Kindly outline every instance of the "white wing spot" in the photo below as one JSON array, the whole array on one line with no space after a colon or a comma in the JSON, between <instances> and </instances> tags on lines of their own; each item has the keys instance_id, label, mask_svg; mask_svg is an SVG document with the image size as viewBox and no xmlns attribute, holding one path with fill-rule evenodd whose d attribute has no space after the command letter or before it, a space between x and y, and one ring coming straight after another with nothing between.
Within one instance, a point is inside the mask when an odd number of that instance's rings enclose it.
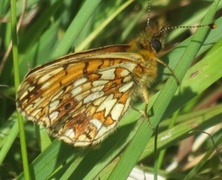
<instances>
[{"instance_id":1,"label":"white wing spot","mask_svg":"<svg viewBox=\"0 0 222 180\"><path fill-rule=\"evenodd\" d=\"M123 63L118 66L121 67L122 67L126 69L131 72L133 72L136 66L136 64L130 63Z\"/></svg>"},{"instance_id":2,"label":"white wing spot","mask_svg":"<svg viewBox=\"0 0 222 180\"><path fill-rule=\"evenodd\" d=\"M107 116L110 112L110 111L113 107L117 101L117 99L113 99L113 94L112 94L108 96L100 105L97 110L97 112L101 111L105 109L105 116Z\"/></svg>"},{"instance_id":3,"label":"white wing spot","mask_svg":"<svg viewBox=\"0 0 222 180\"><path fill-rule=\"evenodd\" d=\"M102 79L111 80L115 79L115 72L114 74L115 70L113 67L113 69L109 69L98 73L102 75L101 78Z\"/></svg>"},{"instance_id":4,"label":"white wing spot","mask_svg":"<svg viewBox=\"0 0 222 180\"><path fill-rule=\"evenodd\" d=\"M81 93L79 92L82 92L82 87L80 86L75 88L71 91L71 93L74 97L75 96Z\"/></svg>"},{"instance_id":5,"label":"white wing spot","mask_svg":"<svg viewBox=\"0 0 222 180\"><path fill-rule=\"evenodd\" d=\"M124 77L128 75L129 73L129 71L125 69L121 72L120 76L121 74L121 77Z\"/></svg>"},{"instance_id":6,"label":"white wing spot","mask_svg":"<svg viewBox=\"0 0 222 180\"><path fill-rule=\"evenodd\" d=\"M127 110L129 106L131 101L131 97L129 97L126 102L124 106L123 113L127 111L125 110Z\"/></svg>"},{"instance_id":7,"label":"white wing spot","mask_svg":"<svg viewBox=\"0 0 222 180\"><path fill-rule=\"evenodd\" d=\"M64 135L70 138L74 139L75 135L75 133L73 129L69 129L65 131Z\"/></svg>"},{"instance_id":8,"label":"white wing spot","mask_svg":"<svg viewBox=\"0 0 222 180\"><path fill-rule=\"evenodd\" d=\"M124 85L119 88L119 92L126 92L127 91L133 86L134 82L132 81Z\"/></svg>"},{"instance_id":9,"label":"white wing spot","mask_svg":"<svg viewBox=\"0 0 222 180\"><path fill-rule=\"evenodd\" d=\"M93 87L95 87L107 84L109 81L105 80L96 80L98 81L93 81L92 84Z\"/></svg>"},{"instance_id":10,"label":"white wing spot","mask_svg":"<svg viewBox=\"0 0 222 180\"><path fill-rule=\"evenodd\" d=\"M49 116L50 120L52 121L56 119L58 117L59 113L58 111L56 111L52 112Z\"/></svg>"},{"instance_id":11,"label":"white wing spot","mask_svg":"<svg viewBox=\"0 0 222 180\"><path fill-rule=\"evenodd\" d=\"M44 82L44 83L41 87L41 89L48 89L50 87L51 83L50 81L48 81Z\"/></svg>"},{"instance_id":12,"label":"white wing spot","mask_svg":"<svg viewBox=\"0 0 222 180\"><path fill-rule=\"evenodd\" d=\"M84 104L94 101L96 99L97 99L103 96L104 94L104 92L102 91L98 91L100 92L96 92L89 95L85 98L84 97L83 103L86 103Z\"/></svg>"},{"instance_id":13,"label":"white wing spot","mask_svg":"<svg viewBox=\"0 0 222 180\"><path fill-rule=\"evenodd\" d=\"M78 141L82 142L81 141L84 143L85 143L89 140L88 139L85 134L82 134L78 137ZM81 145L80 144L80 146L81 146Z\"/></svg>"},{"instance_id":14,"label":"white wing spot","mask_svg":"<svg viewBox=\"0 0 222 180\"><path fill-rule=\"evenodd\" d=\"M32 112L32 116L35 117L36 117L37 114L42 111L42 108L38 108L40 109L37 109Z\"/></svg>"},{"instance_id":15,"label":"white wing spot","mask_svg":"<svg viewBox=\"0 0 222 180\"><path fill-rule=\"evenodd\" d=\"M102 91L102 90L104 87L104 85L96 87L95 87L90 90L93 92Z\"/></svg>"},{"instance_id":16,"label":"white wing spot","mask_svg":"<svg viewBox=\"0 0 222 180\"><path fill-rule=\"evenodd\" d=\"M74 83L74 87L76 87L83 84L83 83L87 82L87 78L83 78L76 80Z\"/></svg>"},{"instance_id":17,"label":"white wing spot","mask_svg":"<svg viewBox=\"0 0 222 180\"><path fill-rule=\"evenodd\" d=\"M90 90L83 92L81 90L81 94L80 92L79 94L74 96L74 98L75 100L80 102L90 94Z\"/></svg>"},{"instance_id":18,"label":"white wing spot","mask_svg":"<svg viewBox=\"0 0 222 180\"><path fill-rule=\"evenodd\" d=\"M29 104L26 108L27 113L30 109L33 109L34 105L32 102L31 104Z\"/></svg>"},{"instance_id":19,"label":"white wing spot","mask_svg":"<svg viewBox=\"0 0 222 180\"><path fill-rule=\"evenodd\" d=\"M28 88L28 92L30 92L36 87L32 86ZM27 94L27 91L26 92Z\"/></svg>"},{"instance_id":20,"label":"white wing spot","mask_svg":"<svg viewBox=\"0 0 222 180\"><path fill-rule=\"evenodd\" d=\"M98 119L93 119L88 122L92 123L97 129L97 130L101 128L102 126L101 120L100 122Z\"/></svg>"},{"instance_id":21,"label":"white wing spot","mask_svg":"<svg viewBox=\"0 0 222 180\"><path fill-rule=\"evenodd\" d=\"M103 96L105 97L102 97L93 101L93 103L95 106L99 106L105 99L107 97Z\"/></svg>"},{"instance_id":22,"label":"white wing spot","mask_svg":"<svg viewBox=\"0 0 222 180\"><path fill-rule=\"evenodd\" d=\"M123 82L128 82L132 80L132 76L126 76L125 78L124 76Z\"/></svg>"},{"instance_id":23,"label":"white wing spot","mask_svg":"<svg viewBox=\"0 0 222 180\"><path fill-rule=\"evenodd\" d=\"M24 98L24 97L28 95L28 91L30 90L26 91L25 91L20 98L20 100ZM26 100L27 102L27 99Z\"/></svg>"},{"instance_id":24,"label":"white wing spot","mask_svg":"<svg viewBox=\"0 0 222 180\"><path fill-rule=\"evenodd\" d=\"M110 130L114 130L114 128L116 125L116 123L111 124L113 125L106 126L102 126L100 127L102 128L98 129L97 134L95 138L95 139L99 139L96 141L102 141L103 138L105 138L105 135L108 135Z\"/></svg>"},{"instance_id":25,"label":"white wing spot","mask_svg":"<svg viewBox=\"0 0 222 180\"><path fill-rule=\"evenodd\" d=\"M24 99L26 95L27 96L29 94L29 92L31 92L34 89L34 86L31 86L29 87L29 85L26 85L25 87L22 87L22 86L19 87L19 92L21 90L27 89L26 91L22 92L22 95L20 97L19 100L21 100ZM26 87L26 86L28 86ZM28 89L27 88L28 88Z\"/></svg>"},{"instance_id":26,"label":"white wing spot","mask_svg":"<svg viewBox=\"0 0 222 180\"><path fill-rule=\"evenodd\" d=\"M60 102L60 100L56 100L52 102L51 102L49 106L51 111L55 109L56 109Z\"/></svg>"},{"instance_id":27,"label":"white wing spot","mask_svg":"<svg viewBox=\"0 0 222 180\"><path fill-rule=\"evenodd\" d=\"M119 119L123 111L124 107L124 105L122 104L116 104L113 108L111 112L111 115L112 119L117 120Z\"/></svg>"},{"instance_id":28,"label":"white wing spot","mask_svg":"<svg viewBox=\"0 0 222 180\"><path fill-rule=\"evenodd\" d=\"M59 92L55 94L51 100L52 101L53 101L57 100L59 96L61 96L64 92L64 90L60 90Z\"/></svg>"}]
</instances>

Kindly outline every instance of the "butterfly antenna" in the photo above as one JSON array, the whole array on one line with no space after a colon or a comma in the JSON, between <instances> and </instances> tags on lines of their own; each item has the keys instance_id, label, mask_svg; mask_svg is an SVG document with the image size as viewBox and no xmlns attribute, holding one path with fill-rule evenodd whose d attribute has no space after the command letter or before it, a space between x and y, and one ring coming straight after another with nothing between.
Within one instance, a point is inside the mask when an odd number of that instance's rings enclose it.
<instances>
[{"instance_id":1,"label":"butterfly antenna","mask_svg":"<svg viewBox=\"0 0 222 180\"><path fill-rule=\"evenodd\" d=\"M148 13L147 22L147 28L150 24L150 19L151 7L150 0L148 0L148 6L147 15Z\"/></svg>"},{"instance_id":2,"label":"butterfly antenna","mask_svg":"<svg viewBox=\"0 0 222 180\"><path fill-rule=\"evenodd\" d=\"M160 30L160 31L155 34L154 37L158 37L159 36L164 32L169 30L180 29L189 29L204 28L202 27L207 28L214 29L218 26L214 23L210 23L210 24L203 25L189 26L168 26L170 27L163 26Z\"/></svg>"}]
</instances>

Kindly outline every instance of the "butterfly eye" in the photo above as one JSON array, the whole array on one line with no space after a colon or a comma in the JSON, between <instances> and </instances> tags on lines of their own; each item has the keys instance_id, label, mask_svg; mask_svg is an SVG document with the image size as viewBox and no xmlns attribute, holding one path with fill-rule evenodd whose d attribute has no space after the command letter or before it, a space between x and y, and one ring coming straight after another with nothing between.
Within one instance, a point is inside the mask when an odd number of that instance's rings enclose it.
<instances>
[{"instance_id":1,"label":"butterfly eye","mask_svg":"<svg viewBox=\"0 0 222 180\"><path fill-rule=\"evenodd\" d=\"M162 48L162 46L161 42L157 39L152 39L151 44L152 48L158 53Z\"/></svg>"}]
</instances>

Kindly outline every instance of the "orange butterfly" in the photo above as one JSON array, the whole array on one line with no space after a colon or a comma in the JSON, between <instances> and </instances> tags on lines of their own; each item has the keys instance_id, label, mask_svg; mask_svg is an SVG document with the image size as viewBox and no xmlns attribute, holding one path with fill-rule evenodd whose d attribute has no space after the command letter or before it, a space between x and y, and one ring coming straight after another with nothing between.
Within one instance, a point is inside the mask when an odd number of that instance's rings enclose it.
<instances>
[{"instance_id":1,"label":"orange butterfly","mask_svg":"<svg viewBox=\"0 0 222 180\"><path fill-rule=\"evenodd\" d=\"M35 68L28 73L19 87L17 94L17 108L26 118L44 126L56 137L66 142L75 146L84 146L96 144L113 131L122 117L129 107L132 99L135 93L143 96L147 105L148 103L148 94L147 89L157 76L157 62L165 64L157 58L157 54L161 49L161 39L162 31L156 27L150 27L136 39L131 41L129 44L108 46L77 53L73 53L41 66Z\"/></svg>"}]
</instances>

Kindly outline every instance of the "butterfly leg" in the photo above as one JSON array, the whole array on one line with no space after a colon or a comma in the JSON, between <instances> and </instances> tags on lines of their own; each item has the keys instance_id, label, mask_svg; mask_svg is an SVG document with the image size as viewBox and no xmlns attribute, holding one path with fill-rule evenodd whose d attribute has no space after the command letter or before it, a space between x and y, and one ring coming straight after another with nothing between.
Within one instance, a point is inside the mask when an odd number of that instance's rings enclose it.
<instances>
[{"instance_id":1,"label":"butterfly leg","mask_svg":"<svg viewBox=\"0 0 222 180\"><path fill-rule=\"evenodd\" d=\"M149 93L146 87L142 87L142 93L145 103L145 107L143 113L144 118L147 119L148 123L150 128L154 130L156 128L153 127L151 122L149 118L148 111L149 97Z\"/></svg>"},{"instance_id":2,"label":"butterfly leg","mask_svg":"<svg viewBox=\"0 0 222 180\"><path fill-rule=\"evenodd\" d=\"M172 69L164 62L157 58L156 57L156 61L161 64L169 70L171 74L174 78L178 86L181 84L180 80L179 80L173 70L174 69Z\"/></svg>"}]
</instances>

